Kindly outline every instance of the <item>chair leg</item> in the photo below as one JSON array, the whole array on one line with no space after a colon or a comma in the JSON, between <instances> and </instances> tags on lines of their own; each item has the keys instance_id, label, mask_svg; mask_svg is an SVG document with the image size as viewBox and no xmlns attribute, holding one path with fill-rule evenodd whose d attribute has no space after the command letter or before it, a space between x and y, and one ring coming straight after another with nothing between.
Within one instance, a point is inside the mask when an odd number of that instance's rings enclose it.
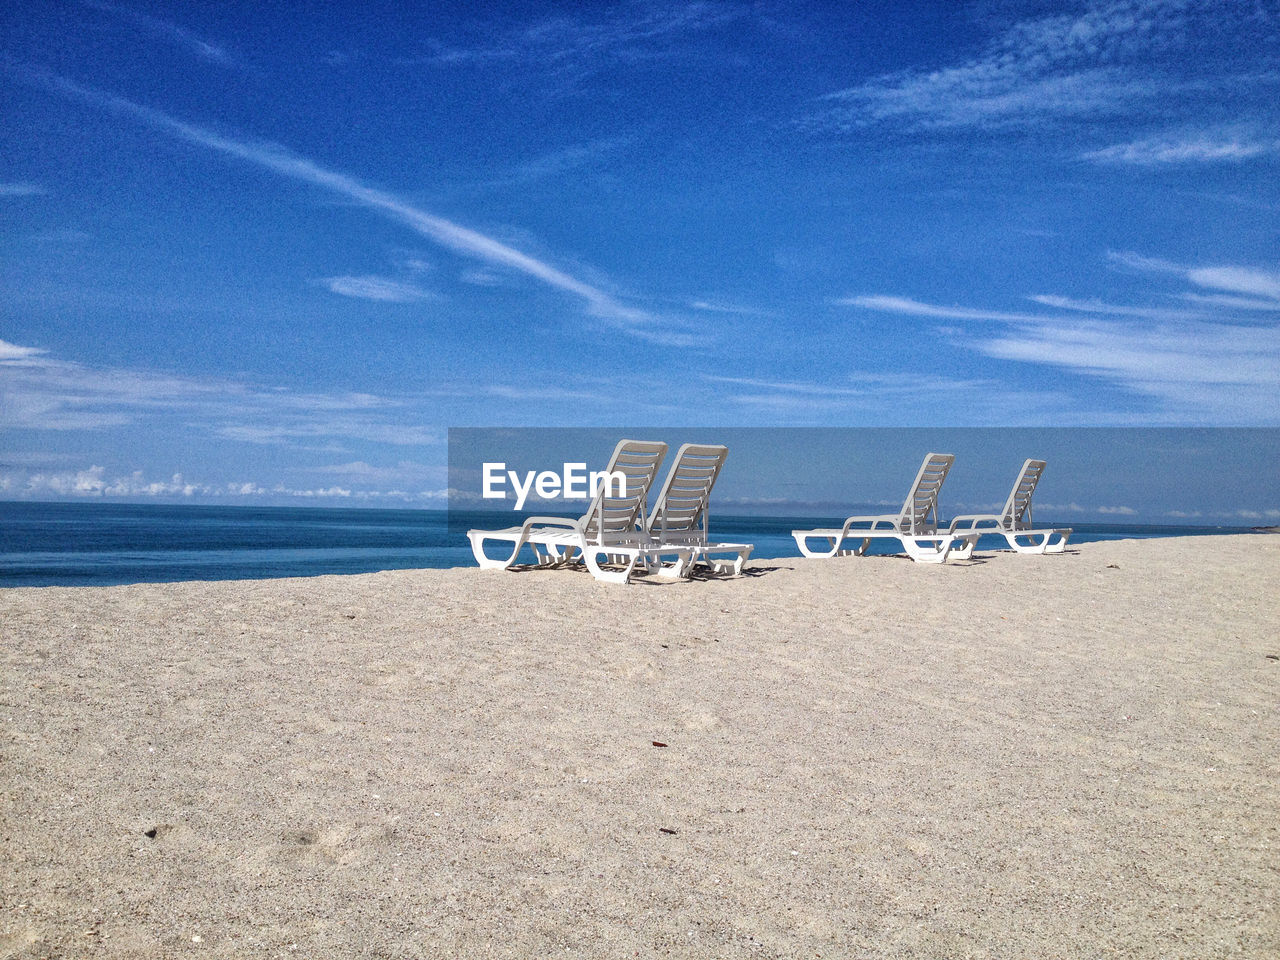
<instances>
[{"instance_id":1,"label":"chair leg","mask_svg":"<svg viewBox=\"0 0 1280 960\"><path fill-rule=\"evenodd\" d=\"M1020 554L1035 555L1042 555L1050 553L1063 553L1071 531L1064 532L1059 530L1036 531L1032 534L1022 533L1006 533L1005 537L1011 548ZM1024 538L1029 542L1025 543L1020 542L1020 538Z\"/></svg>"},{"instance_id":2,"label":"chair leg","mask_svg":"<svg viewBox=\"0 0 1280 960\"><path fill-rule=\"evenodd\" d=\"M515 563L516 558L525 542L523 535L515 541L514 549L509 557L504 560L491 559L484 554L483 545L486 538L484 531L475 531L468 534L474 557L481 569L508 569Z\"/></svg>"},{"instance_id":3,"label":"chair leg","mask_svg":"<svg viewBox=\"0 0 1280 960\"><path fill-rule=\"evenodd\" d=\"M828 548L815 550L808 545L809 537L797 532L793 536L802 555L807 558L828 558L836 555L839 541L833 537L822 537L828 542Z\"/></svg>"},{"instance_id":4,"label":"chair leg","mask_svg":"<svg viewBox=\"0 0 1280 960\"><path fill-rule=\"evenodd\" d=\"M813 539L825 539L828 545L826 549L811 549L806 541L810 538L800 533L792 533L802 555L808 558L828 558L838 556L861 556L865 554L870 544L870 538L863 538L859 545L851 549L842 549L841 546L846 538L827 536L818 536ZM848 538L854 538L856 534L850 533Z\"/></svg>"},{"instance_id":5,"label":"chair leg","mask_svg":"<svg viewBox=\"0 0 1280 960\"><path fill-rule=\"evenodd\" d=\"M658 565L658 576L670 578L687 578L691 575L692 569L695 564L696 554L693 550L676 550L676 559L669 564L662 564L660 556L656 553L653 556Z\"/></svg>"},{"instance_id":6,"label":"chair leg","mask_svg":"<svg viewBox=\"0 0 1280 960\"><path fill-rule=\"evenodd\" d=\"M638 552L631 552L627 554L606 553L606 558L619 557L625 561L625 566L623 571L604 570L599 563L599 556L602 551L587 548L583 552L583 558L589 570L594 578L603 582L627 584L639 558Z\"/></svg>"},{"instance_id":7,"label":"chair leg","mask_svg":"<svg viewBox=\"0 0 1280 960\"><path fill-rule=\"evenodd\" d=\"M1053 542L1052 537L1046 542L1045 553L1064 553L1067 543L1072 530L1057 530L1053 532L1058 535L1058 539Z\"/></svg>"},{"instance_id":8,"label":"chair leg","mask_svg":"<svg viewBox=\"0 0 1280 960\"><path fill-rule=\"evenodd\" d=\"M955 539L930 537L919 538L904 536L901 541L909 557L916 562L929 563L945 563ZM922 547L921 540L926 544Z\"/></svg>"},{"instance_id":9,"label":"chair leg","mask_svg":"<svg viewBox=\"0 0 1280 960\"><path fill-rule=\"evenodd\" d=\"M1036 536L1021 535L1014 533L1006 535L1006 539L1011 549L1019 554L1028 555L1036 555L1043 554L1048 534Z\"/></svg>"},{"instance_id":10,"label":"chair leg","mask_svg":"<svg viewBox=\"0 0 1280 960\"><path fill-rule=\"evenodd\" d=\"M717 574L731 574L735 576L741 575L743 569L754 547L749 546L736 551L734 558L714 559L704 556L703 561Z\"/></svg>"},{"instance_id":11,"label":"chair leg","mask_svg":"<svg viewBox=\"0 0 1280 960\"><path fill-rule=\"evenodd\" d=\"M566 562L566 556L557 545L546 545L541 548L536 545L531 544L536 560L536 566L541 568L558 566Z\"/></svg>"}]
</instances>

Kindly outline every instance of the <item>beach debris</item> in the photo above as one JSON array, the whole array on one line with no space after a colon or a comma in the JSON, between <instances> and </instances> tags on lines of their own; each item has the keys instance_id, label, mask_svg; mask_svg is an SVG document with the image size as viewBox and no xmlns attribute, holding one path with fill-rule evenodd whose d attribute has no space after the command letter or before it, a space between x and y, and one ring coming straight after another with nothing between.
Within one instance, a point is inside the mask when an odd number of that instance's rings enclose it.
<instances>
[{"instance_id":1,"label":"beach debris","mask_svg":"<svg viewBox=\"0 0 1280 960\"><path fill-rule=\"evenodd\" d=\"M653 747L664 748L668 747L667 743L655 740L651 742Z\"/></svg>"},{"instance_id":2,"label":"beach debris","mask_svg":"<svg viewBox=\"0 0 1280 960\"><path fill-rule=\"evenodd\" d=\"M158 834L157 828L153 827L144 831L144 836L150 839L156 838Z\"/></svg>"},{"instance_id":3,"label":"beach debris","mask_svg":"<svg viewBox=\"0 0 1280 960\"><path fill-rule=\"evenodd\" d=\"M1107 569L1120 569L1118 565L1116 564L1108 564Z\"/></svg>"},{"instance_id":4,"label":"beach debris","mask_svg":"<svg viewBox=\"0 0 1280 960\"><path fill-rule=\"evenodd\" d=\"M678 831L674 828L660 827L659 832L670 835L677 835Z\"/></svg>"},{"instance_id":5,"label":"beach debris","mask_svg":"<svg viewBox=\"0 0 1280 960\"><path fill-rule=\"evenodd\" d=\"M1280 655L1272 654L1266 654L1264 658L1274 661L1280 661Z\"/></svg>"}]
</instances>

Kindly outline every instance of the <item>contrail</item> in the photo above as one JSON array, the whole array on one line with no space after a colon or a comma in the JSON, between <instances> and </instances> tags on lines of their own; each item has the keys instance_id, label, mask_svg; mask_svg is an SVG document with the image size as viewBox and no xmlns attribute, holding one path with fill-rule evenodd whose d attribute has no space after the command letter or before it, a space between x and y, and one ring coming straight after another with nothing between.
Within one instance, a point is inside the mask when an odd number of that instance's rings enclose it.
<instances>
[{"instance_id":1,"label":"contrail","mask_svg":"<svg viewBox=\"0 0 1280 960\"><path fill-rule=\"evenodd\" d=\"M243 159L287 177L321 187L400 222L443 247L490 264L508 267L584 300L591 315L617 323L630 333L664 342L684 342L682 337L635 328L656 319L652 313L621 304L608 293L488 236L412 206L393 194L371 187L350 176L324 168L281 147L251 144L235 140L124 98L82 86L62 77L48 74L30 74L36 82L67 95L131 117L185 141Z\"/></svg>"}]
</instances>

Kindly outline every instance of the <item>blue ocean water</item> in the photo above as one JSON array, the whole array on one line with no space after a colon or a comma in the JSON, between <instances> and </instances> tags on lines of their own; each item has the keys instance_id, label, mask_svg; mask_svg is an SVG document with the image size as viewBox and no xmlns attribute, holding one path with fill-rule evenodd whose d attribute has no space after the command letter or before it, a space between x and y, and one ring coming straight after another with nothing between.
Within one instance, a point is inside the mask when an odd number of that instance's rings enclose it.
<instances>
[{"instance_id":1,"label":"blue ocean water","mask_svg":"<svg viewBox=\"0 0 1280 960\"><path fill-rule=\"evenodd\" d=\"M515 522L506 514L449 515L446 511L86 503L0 502L0 586L96 585L193 580L253 579L371 572L383 570L474 566L464 531L471 526L490 528ZM756 558L798 557L791 529L841 524L843 517L749 517L713 515L712 536L719 540L754 543ZM1072 524L1076 528L1071 543L1124 538L1250 532L1250 528ZM1003 541L983 539L978 549L994 548ZM879 552L894 553L891 543L876 544Z\"/></svg>"}]
</instances>

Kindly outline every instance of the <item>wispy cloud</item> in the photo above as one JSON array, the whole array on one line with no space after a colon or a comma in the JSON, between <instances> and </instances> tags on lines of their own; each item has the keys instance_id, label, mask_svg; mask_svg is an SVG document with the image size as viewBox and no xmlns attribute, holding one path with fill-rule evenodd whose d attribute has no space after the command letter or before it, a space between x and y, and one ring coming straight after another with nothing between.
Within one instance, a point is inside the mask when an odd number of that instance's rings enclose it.
<instances>
[{"instance_id":1,"label":"wispy cloud","mask_svg":"<svg viewBox=\"0 0 1280 960\"><path fill-rule=\"evenodd\" d=\"M1156 320L1179 320L1202 319L1207 315L1202 311L1178 310L1156 307L1139 307L1111 304L1096 299L1080 300L1054 295L1036 295L1029 297L1031 301L1058 309L1098 315L1137 317Z\"/></svg>"},{"instance_id":2,"label":"wispy cloud","mask_svg":"<svg viewBox=\"0 0 1280 960\"><path fill-rule=\"evenodd\" d=\"M1217 307L1224 307L1234 310L1257 311L1275 311L1280 310L1280 301L1268 299L1263 299L1217 294L1206 295L1202 294L1184 293L1180 298L1192 303Z\"/></svg>"},{"instance_id":3,"label":"wispy cloud","mask_svg":"<svg viewBox=\"0 0 1280 960\"><path fill-rule=\"evenodd\" d=\"M366 275L367 276L346 276L325 278L322 282L332 292L347 297L384 302L409 303L436 298L435 294L430 291L412 284L402 282L383 277Z\"/></svg>"},{"instance_id":4,"label":"wispy cloud","mask_svg":"<svg viewBox=\"0 0 1280 960\"><path fill-rule=\"evenodd\" d=\"M1175 275L1185 275L1186 268L1161 258L1150 257L1131 251L1108 251L1107 258L1112 265L1139 272Z\"/></svg>"},{"instance_id":5,"label":"wispy cloud","mask_svg":"<svg viewBox=\"0 0 1280 960\"><path fill-rule=\"evenodd\" d=\"M100 0L81 0L84 6L133 23L156 35L172 41L202 59L223 67L238 67L238 61L223 47L205 40L193 32L170 21L151 16L131 8L107 3Z\"/></svg>"},{"instance_id":6,"label":"wispy cloud","mask_svg":"<svg viewBox=\"0 0 1280 960\"><path fill-rule=\"evenodd\" d=\"M990 356L1066 367L1084 373L1112 378L1142 392L1185 400L1205 397L1204 387L1243 388L1254 391L1253 398L1269 395L1278 402L1275 406L1251 409L1247 413L1272 418L1280 403L1280 331L1222 324L1194 323L1143 327L1096 321L1068 327L1054 325L1022 328L995 338L975 338L971 344ZM1212 405L1219 410L1233 404L1216 402Z\"/></svg>"},{"instance_id":7,"label":"wispy cloud","mask_svg":"<svg viewBox=\"0 0 1280 960\"><path fill-rule=\"evenodd\" d=\"M336 439L349 439L400 446L419 446L440 443L440 432L430 427L386 420L371 414L347 415L332 411L278 411L273 411L275 422L259 423L238 422L215 425L212 431L216 436L247 443L266 445L302 446L311 449L338 449L331 445L326 448L321 441Z\"/></svg>"},{"instance_id":8,"label":"wispy cloud","mask_svg":"<svg viewBox=\"0 0 1280 960\"><path fill-rule=\"evenodd\" d=\"M957 378L929 371L894 373L852 371L833 381L785 380L705 374L702 379L716 387L716 392L724 401L751 411L753 415L766 413L799 422L841 412L847 415L874 417L878 422L937 424L940 411L950 411L960 425L1032 423L1067 407L1067 398L1052 391L1021 390L987 378Z\"/></svg>"},{"instance_id":9,"label":"wispy cloud","mask_svg":"<svg viewBox=\"0 0 1280 960\"><path fill-rule=\"evenodd\" d=\"M775 318L779 315L775 311L728 302L708 300L696 300L689 303L691 309L707 313L762 318Z\"/></svg>"},{"instance_id":10,"label":"wispy cloud","mask_svg":"<svg viewBox=\"0 0 1280 960\"><path fill-rule=\"evenodd\" d=\"M484 269L471 269L462 271L457 278L462 282L473 286L490 288L503 286L506 282L503 276L493 271Z\"/></svg>"},{"instance_id":11,"label":"wispy cloud","mask_svg":"<svg viewBox=\"0 0 1280 960\"><path fill-rule=\"evenodd\" d=\"M440 67L515 60L554 69L584 73L603 68L606 63L624 60L647 59L668 53L680 38L704 31L742 16L746 11L731 4L705 1L667 3L650 0L634 0L609 6L550 15L513 27L506 24L481 26L486 38L472 43L431 40L433 52L422 60Z\"/></svg>"},{"instance_id":12,"label":"wispy cloud","mask_svg":"<svg viewBox=\"0 0 1280 960\"><path fill-rule=\"evenodd\" d=\"M933 69L912 69L884 76L826 95L824 108L804 122L813 128L850 129L878 124L891 124L913 129L1023 126L1050 120L1128 114L1157 97L1202 93L1207 85L1236 82L1240 78L1172 76L1152 63L1198 42L1225 37L1227 48L1257 31L1249 5L1226 0L1097 0L1077 12L1028 19L1015 23L993 38L980 54L962 63Z\"/></svg>"},{"instance_id":13,"label":"wispy cloud","mask_svg":"<svg viewBox=\"0 0 1280 960\"><path fill-rule=\"evenodd\" d=\"M707 374L702 378L707 382L738 387L745 387L768 392L764 394L757 393L740 395L732 398L740 402L755 400L774 395L829 398L835 400L842 398L865 398L871 391L864 387L853 387L817 382L795 381L784 381L760 378L734 377Z\"/></svg>"},{"instance_id":14,"label":"wispy cloud","mask_svg":"<svg viewBox=\"0 0 1280 960\"><path fill-rule=\"evenodd\" d=\"M838 305L859 307L875 311L929 318L968 320L985 320L1001 322L1041 322L1049 318L1043 315L928 304L909 298L885 295L869 295L837 299L833 302Z\"/></svg>"},{"instance_id":15,"label":"wispy cloud","mask_svg":"<svg viewBox=\"0 0 1280 960\"><path fill-rule=\"evenodd\" d=\"M447 484L447 466L440 464L426 464L413 461L401 460L387 467L360 461L314 467L311 472L339 477L350 483L407 486L420 486L424 484Z\"/></svg>"},{"instance_id":16,"label":"wispy cloud","mask_svg":"<svg viewBox=\"0 0 1280 960\"><path fill-rule=\"evenodd\" d=\"M9 448L0 453L0 468L25 467L45 467L73 462L78 458L76 454L65 452L53 452L46 450L16 450Z\"/></svg>"},{"instance_id":17,"label":"wispy cloud","mask_svg":"<svg viewBox=\"0 0 1280 960\"><path fill-rule=\"evenodd\" d=\"M89 233L80 229L70 228L44 231L33 234L30 239L37 244L53 246L73 246L82 245L91 241L94 237Z\"/></svg>"},{"instance_id":18,"label":"wispy cloud","mask_svg":"<svg viewBox=\"0 0 1280 960\"><path fill-rule=\"evenodd\" d=\"M906 75L829 95L827 101L836 104L810 119L808 126L850 128L884 122L899 122L911 127L934 128L1025 124L1048 117L1072 117L1121 112L1131 103L1151 97L1158 88L1152 83L1126 79L1114 69L1089 69L1061 76L1041 77L1027 76L1016 66L1000 61L918 75Z\"/></svg>"},{"instance_id":19,"label":"wispy cloud","mask_svg":"<svg viewBox=\"0 0 1280 960\"><path fill-rule=\"evenodd\" d=\"M49 192L43 186L28 182L9 182L0 184L0 198L18 198L44 195Z\"/></svg>"},{"instance_id":20,"label":"wispy cloud","mask_svg":"<svg viewBox=\"0 0 1280 960\"><path fill-rule=\"evenodd\" d=\"M1252 310L1280 310L1280 270L1232 265L1218 266L1189 266L1158 258L1147 257L1130 251L1113 251L1108 253L1110 263L1135 272L1180 277L1201 288L1219 292L1208 294L1182 293L1181 299L1221 308Z\"/></svg>"},{"instance_id":21,"label":"wispy cloud","mask_svg":"<svg viewBox=\"0 0 1280 960\"><path fill-rule=\"evenodd\" d=\"M992 386L991 381L983 379L956 379L934 374L876 373L860 371L846 375L847 384L810 381L794 381L708 375L702 378L708 382L756 388L786 394L835 398L881 398L905 393L920 392L961 391Z\"/></svg>"},{"instance_id":22,"label":"wispy cloud","mask_svg":"<svg viewBox=\"0 0 1280 960\"><path fill-rule=\"evenodd\" d=\"M1161 401L1151 415L1153 420L1181 422L1246 423L1275 423L1280 405L1280 329L1241 322L1234 306L1202 297L1200 313L1142 307L1131 307L1042 295L1031 299L1058 310L1072 310L1077 316L1027 315L977 309L939 307L900 297L857 297L846 301L862 307L931 318L994 321L1004 329L991 330L986 326L948 331L960 344L990 357L1057 368L1112 382L1131 392ZM1280 308L1280 278L1270 272L1240 267L1190 268L1134 254L1112 254L1112 260L1134 269L1177 277L1201 286L1255 295L1257 302L1275 302Z\"/></svg>"},{"instance_id":23,"label":"wispy cloud","mask_svg":"<svg viewBox=\"0 0 1280 960\"><path fill-rule=\"evenodd\" d=\"M515 186L576 174L601 164L605 159L631 142L630 136L598 139L567 145L529 158L485 182L484 186Z\"/></svg>"},{"instance_id":24,"label":"wispy cloud","mask_svg":"<svg viewBox=\"0 0 1280 960\"><path fill-rule=\"evenodd\" d=\"M530 277L549 287L577 297L585 303L588 314L638 338L673 345L689 345L694 336L671 329L675 323L642 308L627 305L608 292L484 234L427 212L391 193L368 186L352 176L323 168L310 160L276 146L239 141L117 96L84 87L62 77L32 74L32 79L58 92L129 117L176 138L224 154L236 157L291 179L319 187L402 224L430 240L458 254Z\"/></svg>"},{"instance_id":25,"label":"wispy cloud","mask_svg":"<svg viewBox=\"0 0 1280 960\"><path fill-rule=\"evenodd\" d=\"M1280 153L1280 140L1239 137L1224 137L1205 134L1184 135L1150 138L1106 147L1081 154L1082 159L1100 163L1145 166L1192 163L1237 162L1264 155Z\"/></svg>"},{"instance_id":26,"label":"wispy cloud","mask_svg":"<svg viewBox=\"0 0 1280 960\"><path fill-rule=\"evenodd\" d=\"M97 367L51 357L43 350L0 341L0 423L10 430L98 430L169 417L207 435L258 443L287 443L356 440L402 445L438 444L441 439L439 431L421 426L421 411L413 409L408 398L392 399L358 393L298 393L230 380L185 377L144 370Z\"/></svg>"},{"instance_id":27,"label":"wispy cloud","mask_svg":"<svg viewBox=\"0 0 1280 960\"><path fill-rule=\"evenodd\" d=\"M1228 266L1229 267L1206 267L1194 268L1187 270L1187 278L1198 286L1221 290L1229 293L1268 298L1280 303L1280 272Z\"/></svg>"},{"instance_id":28,"label":"wispy cloud","mask_svg":"<svg viewBox=\"0 0 1280 960\"><path fill-rule=\"evenodd\" d=\"M467 387L462 392L470 396L478 395L510 400L527 402L532 400L576 404L586 402L597 405L604 404L612 406L620 403L618 398L606 392L566 388L554 386L516 385L493 383L486 383Z\"/></svg>"},{"instance_id":29,"label":"wispy cloud","mask_svg":"<svg viewBox=\"0 0 1280 960\"><path fill-rule=\"evenodd\" d=\"M26 347L13 344L0 339L0 361L9 361L29 359L48 352L39 348Z\"/></svg>"},{"instance_id":30,"label":"wispy cloud","mask_svg":"<svg viewBox=\"0 0 1280 960\"><path fill-rule=\"evenodd\" d=\"M557 385L549 372L540 382L501 382L472 378L430 386L410 394L386 396L355 392L301 392L235 379L173 375L151 370L102 367L58 358L41 349L0 341L0 429L20 431L97 431L144 424L150 429L179 429L208 437L244 443L338 453L349 451L353 443L373 443L395 447L438 446L445 442L443 429L428 424L438 418L441 401L510 401L526 411L530 404L569 411L580 418L581 410L665 412L667 404L644 397L651 384L641 378L613 380L609 389L586 389ZM502 409L517 409L509 403L500 403Z\"/></svg>"}]
</instances>

